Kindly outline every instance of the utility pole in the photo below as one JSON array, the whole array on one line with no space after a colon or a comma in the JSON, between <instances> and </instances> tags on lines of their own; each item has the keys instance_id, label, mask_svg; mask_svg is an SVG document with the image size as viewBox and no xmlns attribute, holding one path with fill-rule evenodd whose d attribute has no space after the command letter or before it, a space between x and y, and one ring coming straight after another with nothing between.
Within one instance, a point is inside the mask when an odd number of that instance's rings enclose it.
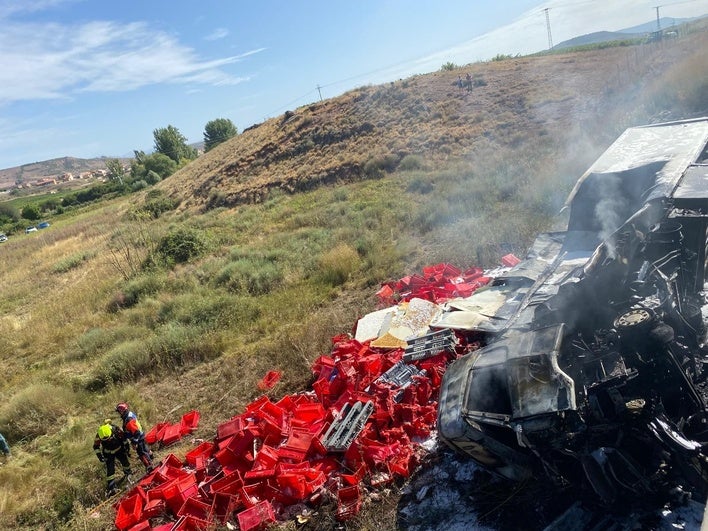
<instances>
[{"instance_id":1,"label":"utility pole","mask_svg":"<svg viewBox=\"0 0 708 531\"><path fill-rule=\"evenodd\" d=\"M320 101L322 101L321 88L318 84L317 87L317 88L319 95Z\"/></svg>"},{"instance_id":2,"label":"utility pole","mask_svg":"<svg viewBox=\"0 0 708 531\"><path fill-rule=\"evenodd\" d=\"M546 20L548 37L548 46L549 50L552 49L553 45L550 22L549 13L549 8L544 8Z\"/></svg>"},{"instance_id":3,"label":"utility pole","mask_svg":"<svg viewBox=\"0 0 708 531\"><path fill-rule=\"evenodd\" d=\"M657 27L657 31L661 31L661 27L660 20L659 10L661 6L655 6L656 14Z\"/></svg>"}]
</instances>

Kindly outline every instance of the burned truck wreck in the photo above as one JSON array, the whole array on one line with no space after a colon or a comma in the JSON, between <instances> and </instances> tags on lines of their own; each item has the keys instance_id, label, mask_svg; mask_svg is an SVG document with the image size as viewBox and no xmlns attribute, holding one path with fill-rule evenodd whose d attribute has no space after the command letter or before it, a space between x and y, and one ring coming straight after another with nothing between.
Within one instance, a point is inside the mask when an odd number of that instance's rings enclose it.
<instances>
[{"instance_id":1,"label":"burned truck wreck","mask_svg":"<svg viewBox=\"0 0 708 531\"><path fill-rule=\"evenodd\" d=\"M438 428L440 440L506 478L517 480L544 475L561 487L576 486L606 506L619 502L628 495L649 497L682 488L703 500L708 492L708 426L706 382L708 374L705 319L708 234L708 118L628 128L577 182L566 203L569 213L567 231L539 235L525 259L463 302L451 303L436 326L456 328L480 334L484 345L452 363L443 377L438 408Z\"/></svg>"}]
</instances>

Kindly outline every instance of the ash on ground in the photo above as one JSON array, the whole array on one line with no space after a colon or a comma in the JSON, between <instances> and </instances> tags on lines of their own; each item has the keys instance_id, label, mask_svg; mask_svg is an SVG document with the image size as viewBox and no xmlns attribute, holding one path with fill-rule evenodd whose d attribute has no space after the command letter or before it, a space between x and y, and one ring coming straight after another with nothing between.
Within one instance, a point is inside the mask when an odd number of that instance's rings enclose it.
<instances>
[{"instance_id":1,"label":"ash on ground","mask_svg":"<svg viewBox=\"0 0 708 531\"><path fill-rule=\"evenodd\" d=\"M705 504L679 495L674 500L652 505L641 499L623 500L622 509L612 510L594 505L593 500L559 490L551 484L538 481L515 483L494 476L470 460L443 446L434 446L417 472L404 488L398 509L397 528L404 531L462 531L477 530L492 531L524 529L528 531L645 530L673 531L678 529L690 531L700 530Z\"/></svg>"}]
</instances>

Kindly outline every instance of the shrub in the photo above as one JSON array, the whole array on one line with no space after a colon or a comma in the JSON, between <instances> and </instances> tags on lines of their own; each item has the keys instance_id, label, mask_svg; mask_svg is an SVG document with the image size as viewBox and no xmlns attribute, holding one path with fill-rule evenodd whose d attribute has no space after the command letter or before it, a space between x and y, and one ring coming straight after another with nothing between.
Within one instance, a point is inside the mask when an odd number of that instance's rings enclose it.
<instances>
[{"instance_id":1,"label":"shrub","mask_svg":"<svg viewBox=\"0 0 708 531\"><path fill-rule=\"evenodd\" d=\"M184 293L163 304L158 311L158 321L162 323L176 322L185 325L197 327L203 330L216 330L250 322L260 314L258 310L258 303L247 298L238 298L231 295L207 293L203 295L198 295L191 293Z\"/></svg>"},{"instance_id":2,"label":"shrub","mask_svg":"<svg viewBox=\"0 0 708 531\"><path fill-rule=\"evenodd\" d=\"M83 263L93 257L95 253L84 251L86 252L80 252L63 259L55 264L52 268L53 273L64 273L70 270L78 267Z\"/></svg>"},{"instance_id":3,"label":"shrub","mask_svg":"<svg viewBox=\"0 0 708 531\"><path fill-rule=\"evenodd\" d=\"M156 249L156 253L160 258L168 263L183 263L202 254L206 250L207 246L204 236L196 230L185 228L181 228L168 234L160 240Z\"/></svg>"},{"instance_id":4,"label":"shrub","mask_svg":"<svg viewBox=\"0 0 708 531\"><path fill-rule=\"evenodd\" d=\"M382 176L384 172L391 172L395 170L398 162L398 158L396 155L389 153L390 154L379 155L372 157L364 164L363 171L364 175L369 178L377 178Z\"/></svg>"},{"instance_id":5,"label":"shrub","mask_svg":"<svg viewBox=\"0 0 708 531\"><path fill-rule=\"evenodd\" d=\"M143 341L134 340L118 344L99 360L91 374L85 388L91 391L97 391L115 383L131 381L144 374L149 374L154 370L153 363Z\"/></svg>"},{"instance_id":6,"label":"shrub","mask_svg":"<svg viewBox=\"0 0 708 531\"><path fill-rule=\"evenodd\" d=\"M405 155L398 165L398 171L406 171L419 170L424 168L424 165L422 157L415 155Z\"/></svg>"},{"instance_id":7,"label":"shrub","mask_svg":"<svg viewBox=\"0 0 708 531\"><path fill-rule=\"evenodd\" d=\"M406 188L406 192L412 193L416 192L422 194L428 194L434 190L434 186L430 179L422 175L416 175L411 179Z\"/></svg>"},{"instance_id":8,"label":"shrub","mask_svg":"<svg viewBox=\"0 0 708 531\"><path fill-rule=\"evenodd\" d=\"M169 323L160 329L157 334L149 341L147 346L151 358L156 361L159 367L166 369L183 366L187 364L205 361L215 358L220 352L222 347L217 336L206 335L196 328L175 323Z\"/></svg>"},{"instance_id":9,"label":"shrub","mask_svg":"<svg viewBox=\"0 0 708 531\"><path fill-rule=\"evenodd\" d=\"M156 219L165 212L175 209L179 202L162 194L149 194L141 210L147 213L151 218Z\"/></svg>"},{"instance_id":10,"label":"shrub","mask_svg":"<svg viewBox=\"0 0 708 531\"><path fill-rule=\"evenodd\" d=\"M120 328L113 329L97 328L92 328L76 339L75 343L69 350L66 356L66 360L76 360L97 357L116 344L134 338L138 335L138 330L134 327L125 326Z\"/></svg>"},{"instance_id":11,"label":"shrub","mask_svg":"<svg viewBox=\"0 0 708 531\"><path fill-rule=\"evenodd\" d=\"M441 66L441 71L450 71L454 70L459 67L454 63L448 61Z\"/></svg>"},{"instance_id":12,"label":"shrub","mask_svg":"<svg viewBox=\"0 0 708 531\"><path fill-rule=\"evenodd\" d=\"M141 179L141 180L134 181L130 186L130 191L135 192L148 188L148 184L145 180Z\"/></svg>"},{"instance_id":13,"label":"shrub","mask_svg":"<svg viewBox=\"0 0 708 531\"><path fill-rule=\"evenodd\" d=\"M138 340L121 343L104 355L91 373L85 384L86 390L97 391L113 384L135 381L139 378L176 370L186 365L210 360L218 356L222 348L218 336L205 334L197 328L174 323L169 323L162 327L147 341Z\"/></svg>"},{"instance_id":14,"label":"shrub","mask_svg":"<svg viewBox=\"0 0 708 531\"><path fill-rule=\"evenodd\" d=\"M4 403L0 411L0 424L3 428L3 434L9 441L15 441L34 438L47 433L55 429L60 425L60 419L70 413L75 399L73 392L67 388L45 383L34 383L25 387Z\"/></svg>"},{"instance_id":15,"label":"shrub","mask_svg":"<svg viewBox=\"0 0 708 531\"><path fill-rule=\"evenodd\" d=\"M243 257L227 264L215 277L215 283L226 288L235 293L247 293L251 295L262 295L268 293L279 286L283 279L282 270L274 263L266 259L257 257Z\"/></svg>"},{"instance_id":16,"label":"shrub","mask_svg":"<svg viewBox=\"0 0 708 531\"><path fill-rule=\"evenodd\" d=\"M22 208L21 213L22 218L33 221L38 220L41 216L40 210L37 206L32 204L33 205L26 205Z\"/></svg>"},{"instance_id":17,"label":"shrub","mask_svg":"<svg viewBox=\"0 0 708 531\"><path fill-rule=\"evenodd\" d=\"M143 297L157 293L164 287L164 278L160 275L156 273L149 273L127 282L122 290L116 293L111 301L108 305L108 310L114 312L120 309L131 307L138 303Z\"/></svg>"},{"instance_id":18,"label":"shrub","mask_svg":"<svg viewBox=\"0 0 708 531\"><path fill-rule=\"evenodd\" d=\"M324 281L334 285L340 285L347 281L352 274L360 268L361 264L360 258L356 250L347 244L340 244L320 256L319 263L320 273Z\"/></svg>"}]
</instances>

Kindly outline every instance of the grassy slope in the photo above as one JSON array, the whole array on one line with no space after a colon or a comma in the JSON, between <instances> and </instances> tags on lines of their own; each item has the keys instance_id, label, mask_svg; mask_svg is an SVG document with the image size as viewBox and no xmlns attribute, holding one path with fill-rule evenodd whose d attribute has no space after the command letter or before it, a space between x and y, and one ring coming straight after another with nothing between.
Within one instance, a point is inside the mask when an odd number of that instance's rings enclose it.
<instances>
[{"instance_id":1,"label":"grassy slope","mask_svg":"<svg viewBox=\"0 0 708 531\"><path fill-rule=\"evenodd\" d=\"M15 447L16 459L0 469L0 527L36 529L66 525L73 529L111 528L112 510L101 502L101 469L89 450L96 426L120 399L132 402L148 426L197 407L202 413L201 437L210 438L216 425L239 411L259 394L255 383L271 367L285 370L284 379L273 392L275 397L306 387L311 360L329 350L329 337L350 329L358 317L375 308L374 293L379 282L417 271L424 265L446 260L459 266L494 265L503 251L522 253L536 232L549 228L573 181L625 127L659 118L677 118L706 112L706 33L699 31L675 42L469 65L461 70L417 76L386 85L356 89L334 99L304 107L248 130L177 173L156 187L179 201L179 208L152 221L133 215L147 199L140 194L57 216L50 229L2 243L0 269L0 351L5 377L0 383L0 429ZM174 266L137 267L145 257L157 257L160 239L183 229L205 247L199 255ZM453 85L454 80L468 72L479 82L470 94ZM372 508L354 525L366 530L372 518L392 522ZM180 456L190 447L186 442L173 450Z\"/></svg>"}]
</instances>

